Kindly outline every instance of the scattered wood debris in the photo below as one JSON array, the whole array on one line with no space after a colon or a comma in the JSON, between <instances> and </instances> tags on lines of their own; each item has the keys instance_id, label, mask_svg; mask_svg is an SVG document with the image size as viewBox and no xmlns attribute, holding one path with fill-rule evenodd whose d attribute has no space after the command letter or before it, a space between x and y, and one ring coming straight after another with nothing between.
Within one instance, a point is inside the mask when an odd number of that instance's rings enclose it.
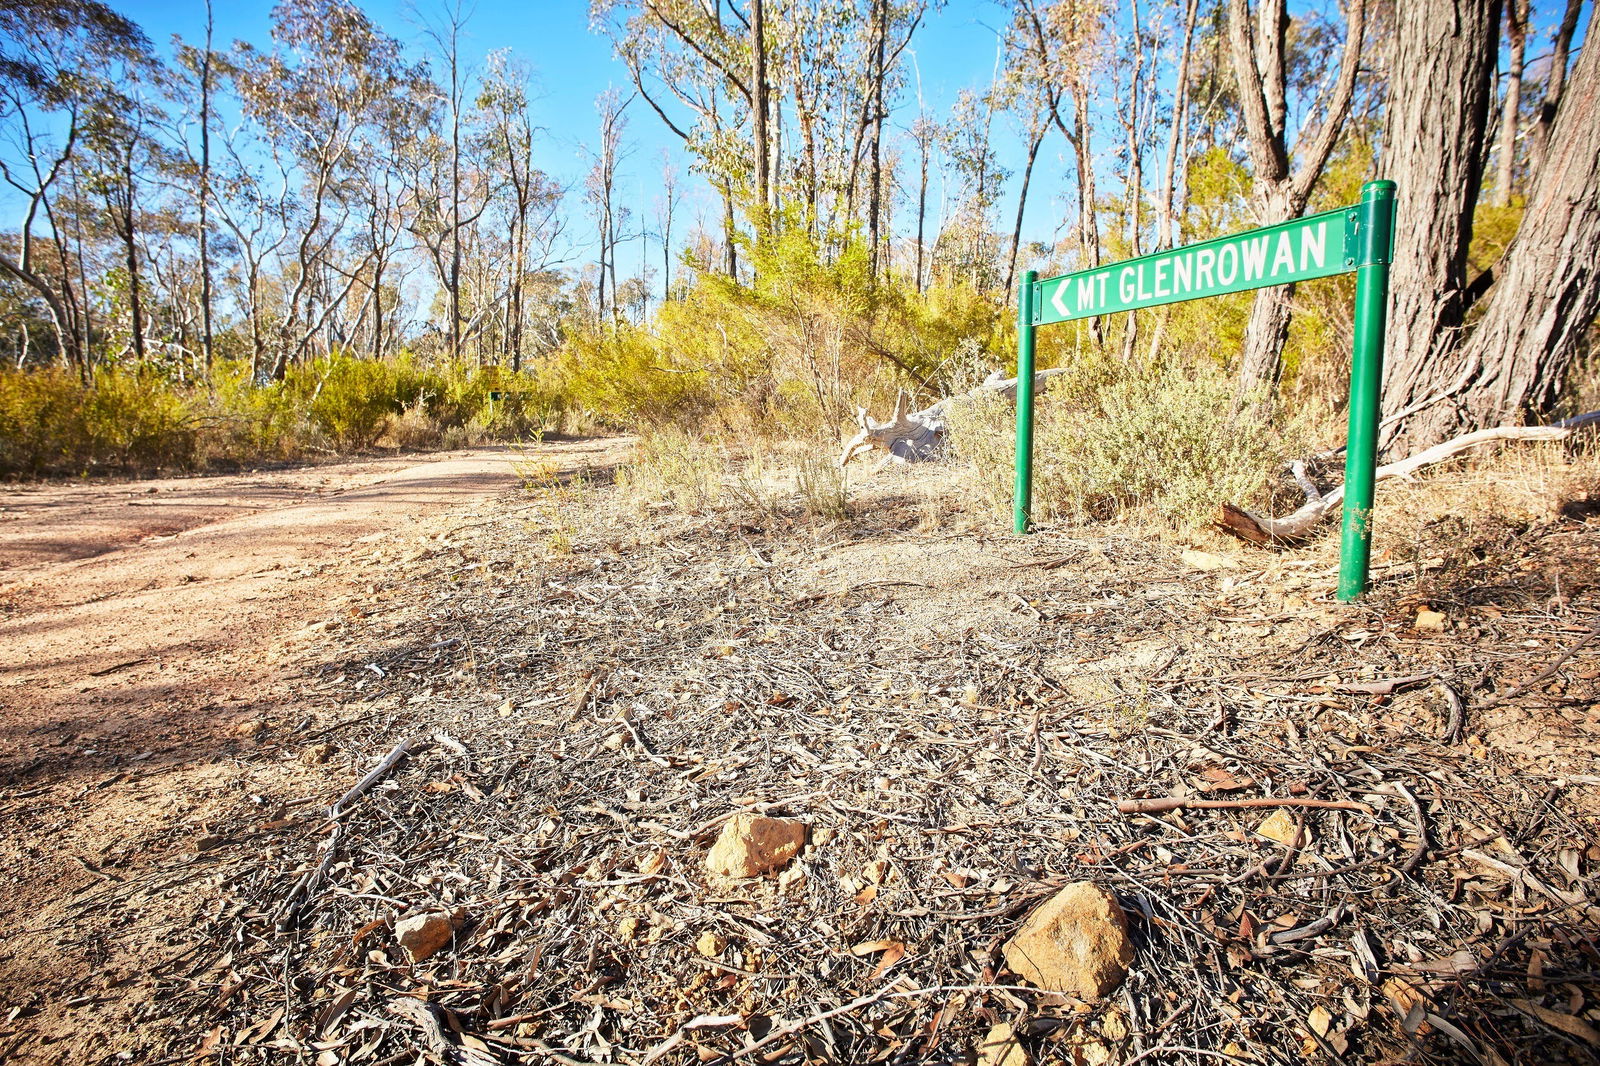
<instances>
[{"instance_id":1,"label":"scattered wood debris","mask_svg":"<svg viewBox=\"0 0 1600 1066\"><path fill-rule=\"evenodd\" d=\"M1047 531L1026 541L915 531L915 517L878 507L867 520L819 526L780 515L622 518L596 504L561 552L515 507L451 533L384 584L307 683L346 699L343 719L284 739L291 761L313 735L334 744L324 803L358 778L368 787L336 805L337 852L323 820L295 821L257 847L208 852L209 886L184 946L187 970L163 985L172 1054L238 1063L458 1061L512 1063L1092 1062L1301 1064L1307 1061L1591 1062L1600 1021L1598 785L1589 741L1557 760L1524 759L1491 728L1524 703L1583 730L1600 690L1590 632L1600 608L1600 558L1600 522L1528 530L1442 569L1379 564L1376 595L1358 607L1332 604L1332 560L1278 565L1269 582L1243 565L1196 570L1175 547L1103 531L1091 540ZM1088 893L1105 953L1081 982L1032 974L1016 947L1065 895ZM796 823L733 881L707 868L717 841ZM430 914L450 928L432 952L407 952L405 929ZM1450 630L1419 635L1412 623L1424 604L1449 618ZM293 927L274 927L275 904L303 885Z\"/></svg>"}]
</instances>

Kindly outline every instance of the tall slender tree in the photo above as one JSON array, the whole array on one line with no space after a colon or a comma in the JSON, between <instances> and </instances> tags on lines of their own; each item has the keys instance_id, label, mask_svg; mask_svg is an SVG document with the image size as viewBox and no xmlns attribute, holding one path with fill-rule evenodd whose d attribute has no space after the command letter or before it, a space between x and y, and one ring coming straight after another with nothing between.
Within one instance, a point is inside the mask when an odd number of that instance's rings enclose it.
<instances>
[{"instance_id":1,"label":"tall slender tree","mask_svg":"<svg viewBox=\"0 0 1600 1066\"><path fill-rule=\"evenodd\" d=\"M1303 213L1338 140L1355 91L1366 26L1367 0L1347 0L1345 40L1335 77L1299 121L1299 134L1291 149L1287 77L1290 19L1285 0L1263 0L1253 8L1250 0L1229 0L1228 32L1248 155L1251 167L1257 219L1263 225L1285 221ZM1289 332L1291 286L1258 289L1253 305L1241 358L1239 384L1241 397L1262 390L1274 393L1282 372L1282 351Z\"/></svg>"}]
</instances>

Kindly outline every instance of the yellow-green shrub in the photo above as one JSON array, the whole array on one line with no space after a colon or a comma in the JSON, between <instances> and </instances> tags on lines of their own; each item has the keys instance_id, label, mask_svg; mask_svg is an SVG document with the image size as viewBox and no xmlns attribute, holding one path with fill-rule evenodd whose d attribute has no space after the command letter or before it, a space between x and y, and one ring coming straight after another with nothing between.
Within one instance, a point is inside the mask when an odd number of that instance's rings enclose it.
<instances>
[{"instance_id":1,"label":"yellow-green shrub","mask_svg":"<svg viewBox=\"0 0 1600 1066\"><path fill-rule=\"evenodd\" d=\"M190 403L155 376L112 369L96 371L90 385L84 385L76 375L56 367L39 370L0 372L0 474L31 476L77 473L99 470L122 472L189 468L195 460L198 436Z\"/></svg>"},{"instance_id":2,"label":"yellow-green shrub","mask_svg":"<svg viewBox=\"0 0 1600 1066\"><path fill-rule=\"evenodd\" d=\"M1178 528L1204 525L1220 502L1252 501L1259 495L1276 465L1298 447L1249 415L1234 413L1235 385L1230 377L1210 365L1138 367L1101 356L1084 360L1068 373L1053 378L1038 402L1034 475L1034 513L1039 519L1082 522L1126 515L1150 518ZM993 397L957 406L951 412L951 449L970 465L981 501L998 510L1009 503L1014 407L1009 400Z\"/></svg>"}]
</instances>

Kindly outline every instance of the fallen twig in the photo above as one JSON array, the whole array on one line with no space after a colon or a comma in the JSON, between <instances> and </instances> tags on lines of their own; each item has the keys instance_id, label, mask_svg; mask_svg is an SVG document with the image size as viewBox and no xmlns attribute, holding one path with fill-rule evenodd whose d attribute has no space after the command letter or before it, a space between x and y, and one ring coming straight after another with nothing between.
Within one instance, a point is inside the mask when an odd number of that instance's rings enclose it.
<instances>
[{"instance_id":1,"label":"fallen twig","mask_svg":"<svg viewBox=\"0 0 1600 1066\"><path fill-rule=\"evenodd\" d=\"M1534 677L1504 693L1493 695L1478 704L1479 709L1486 709L1515 698L1538 686L1555 674L1560 667L1600 635L1599 623L1584 636L1568 647Z\"/></svg>"},{"instance_id":2,"label":"fallen twig","mask_svg":"<svg viewBox=\"0 0 1600 1066\"><path fill-rule=\"evenodd\" d=\"M1306 808L1351 810L1371 814L1371 807L1354 801L1340 801L1292 798L1249 798L1233 800L1207 800L1184 797L1165 797L1161 798L1117 800L1116 805L1118 812L1125 814L1158 813L1187 808L1208 809L1271 808Z\"/></svg>"}]
</instances>

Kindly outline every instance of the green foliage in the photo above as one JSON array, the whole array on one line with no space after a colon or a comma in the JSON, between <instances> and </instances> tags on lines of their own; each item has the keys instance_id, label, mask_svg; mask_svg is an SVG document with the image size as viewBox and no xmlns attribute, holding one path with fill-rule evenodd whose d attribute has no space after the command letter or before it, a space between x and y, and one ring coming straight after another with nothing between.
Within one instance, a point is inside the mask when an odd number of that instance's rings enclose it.
<instances>
[{"instance_id":1,"label":"green foliage","mask_svg":"<svg viewBox=\"0 0 1600 1066\"><path fill-rule=\"evenodd\" d=\"M894 281L872 281L865 247L848 234L814 235L795 217L788 216L778 235L747 247L755 278L748 286L715 274L700 275L677 299L666 302L646 326L571 324L555 364L560 403L604 427L652 430L673 426L752 441L833 436L851 420L857 405L880 409L903 387L941 394L948 386L955 352L979 350L992 367L1008 363L1014 342L1010 317L987 295L965 285L939 287L922 294Z\"/></svg>"},{"instance_id":2,"label":"green foliage","mask_svg":"<svg viewBox=\"0 0 1600 1066\"><path fill-rule=\"evenodd\" d=\"M313 424L338 448L355 450L371 447L388 427L390 419L420 397L420 384L392 363L335 356L300 367L283 382L281 389L297 398L310 389L302 404Z\"/></svg>"},{"instance_id":3,"label":"green foliage","mask_svg":"<svg viewBox=\"0 0 1600 1066\"><path fill-rule=\"evenodd\" d=\"M1469 281L1478 273L1491 268L1498 262L1516 233L1525 211L1525 204L1519 196L1508 206L1502 207L1480 202L1474 210L1472 238L1469 250Z\"/></svg>"},{"instance_id":4,"label":"green foliage","mask_svg":"<svg viewBox=\"0 0 1600 1066\"><path fill-rule=\"evenodd\" d=\"M1042 520L1101 521L1121 516L1152 519L1176 529L1206 524L1221 501L1251 500L1260 494L1275 463L1292 449L1272 429L1234 411L1234 383L1214 365L1137 367L1095 355L1052 380L1038 403L1034 476L1036 517ZM950 413L952 451L971 467L978 500L998 513L1010 509L1012 403L993 395L958 406Z\"/></svg>"}]
</instances>

